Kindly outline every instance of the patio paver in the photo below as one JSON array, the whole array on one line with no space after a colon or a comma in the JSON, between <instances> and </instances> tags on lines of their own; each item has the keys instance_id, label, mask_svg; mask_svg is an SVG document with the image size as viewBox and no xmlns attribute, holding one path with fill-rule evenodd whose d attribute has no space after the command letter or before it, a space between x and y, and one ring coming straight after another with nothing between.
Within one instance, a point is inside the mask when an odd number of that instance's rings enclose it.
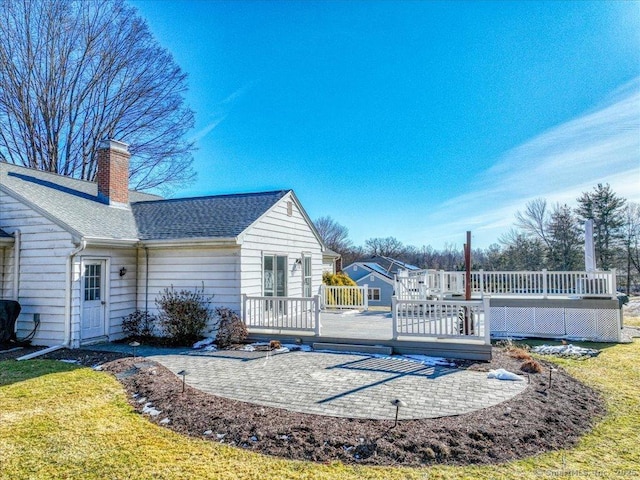
<instances>
[{"instance_id":1,"label":"patio paver","mask_svg":"<svg viewBox=\"0 0 640 480\"><path fill-rule=\"evenodd\" d=\"M399 419L433 418L467 413L498 404L512 398L526 389L527 381L504 381L488 378L486 373L437 366L433 367L416 362L391 357L381 358L363 354L345 354L318 352L297 352L269 355L265 352L225 351L213 352L190 351L177 354L166 352L148 357L165 366L175 373L181 370L187 370L186 382L197 389L226 398L305 413L351 418L394 419L395 409L390 402L398 397L409 405L400 409Z\"/></svg>"}]
</instances>

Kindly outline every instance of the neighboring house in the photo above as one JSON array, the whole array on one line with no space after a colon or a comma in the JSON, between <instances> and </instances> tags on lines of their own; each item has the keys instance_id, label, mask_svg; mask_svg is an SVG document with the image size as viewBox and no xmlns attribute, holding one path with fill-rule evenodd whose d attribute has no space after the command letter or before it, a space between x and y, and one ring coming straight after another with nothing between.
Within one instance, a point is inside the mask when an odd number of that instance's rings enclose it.
<instances>
[{"instance_id":1,"label":"neighboring house","mask_svg":"<svg viewBox=\"0 0 640 480\"><path fill-rule=\"evenodd\" d=\"M322 273L328 273L335 274L340 271L341 267L341 255L333 250L327 249L323 252Z\"/></svg>"},{"instance_id":2,"label":"neighboring house","mask_svg":"<svg viewBox=\"0 0 640 480\"><path fill-rule=\"evenodd\" d=\"M213 305L241 309L241 295L313 296L319 292L325 246L292 190L192 198L166 199L128 189L129 155L126 144L107 140L99 149L97 183L78 180L0 162L0 298L17 299L23 307L17 323L18 337L23 337L31 331L37 317L41 322L32 343L39 345L80 345L123 337L122 318L136 309L155 311L155 299L164 288L189 289L204 288L205 295L213 295Z\"/></svg>"},{"instance_id":3,"label":"neighboring house","mask_svg":"<svg viewBox=\"0 0 640 480\"><path fill-rule=\"evenodd\" d=\"M344 268L343 271L360 286L368 285L368 295L369 305L374 306L391 306L391 299L394 293L394 283L395 275L401 270L419 270L418 267L384 256L374 256L367 259L355 262Z\"/></svg>"}]
</instances>

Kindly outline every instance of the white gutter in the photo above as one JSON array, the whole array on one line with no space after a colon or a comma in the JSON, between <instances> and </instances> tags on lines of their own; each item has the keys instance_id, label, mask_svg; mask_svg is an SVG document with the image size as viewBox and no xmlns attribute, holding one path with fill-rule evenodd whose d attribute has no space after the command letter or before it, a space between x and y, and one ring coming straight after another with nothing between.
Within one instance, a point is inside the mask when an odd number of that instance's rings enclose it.
<instances>
[{"instance_id":1,"label":"white gutter","mask_svg":"<svg viewBox=\"0 0 640 480\"><path fill-rule=\"evenodd\" d=\"M13 232L14 238L14 254L13 295L13 299L18 302L19 292L20 261L21 235L21 233L19 229L17 229Z\"/></svg>"},{"instance_id":2,"label":"white gutter","mask_svg":"<svg viewBox=\"0 0 640 480\"><path fill-rule=\"evenodd\" d=\"M233 247L238 245L239 241L237 237L225 237L211 239L211 237L199 237L197 238L184 238L165 240L144 240L140 242L143 247L153 248L172 247L212 246L222 246Z\"/></svg>"},{"instance_id":3,"label":"white gutter","mask_svg":"<svg viewBox=\"0 0 640 480\"><path fill-rule=\"evenodd\" d=\"M65 287L65 321L64 340L63 344L52 346L36 352L22 356L16 359L19 361L31 359L61 349L69 347L71 343L72 317L71 313L72 295L72 274L73 258L79 253L86 248L87 243L84 237L80 242L79 246L70 252L67 258L66 264Z\"/></svg>"}]
</instances>

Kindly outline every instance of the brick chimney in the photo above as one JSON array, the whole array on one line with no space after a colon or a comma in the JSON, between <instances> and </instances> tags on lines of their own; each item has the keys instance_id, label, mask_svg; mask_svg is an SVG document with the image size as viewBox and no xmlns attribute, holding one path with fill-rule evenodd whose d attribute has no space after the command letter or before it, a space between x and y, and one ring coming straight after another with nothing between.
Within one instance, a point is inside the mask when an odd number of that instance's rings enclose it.
<instances>
[{"instance_id":1,"label":"brick chimney","mask_svg":"<svg viewBox=\"0 0 640 480\"><path fill-rule=\"evenodd\" d=\"M130 155L127 144L114 140L104 140L100 142L97 154L97 173L98 195L99 200L110 205L115 205L124 206L129 204L129 161Z\"/></svg>"}]
</instances>

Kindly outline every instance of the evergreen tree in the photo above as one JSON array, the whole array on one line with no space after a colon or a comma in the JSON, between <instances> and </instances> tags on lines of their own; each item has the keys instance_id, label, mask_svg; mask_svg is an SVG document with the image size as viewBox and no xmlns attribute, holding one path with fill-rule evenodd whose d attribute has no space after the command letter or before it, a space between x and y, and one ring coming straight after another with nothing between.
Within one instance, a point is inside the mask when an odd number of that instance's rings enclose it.
<instances>
[{"instance_id":1,"label":"evergreen tree","mask_svg":"<svg viewBox=\"0 0 640 480\"><path fill-rule=\"evenodd\" d=\"M617 196L611 189L609 184L603 185L598 183L593 192L583 192L582 196L577 199L579 205L576 209L576 213L582 221L593 220L594 226L594 242L596 254L596 265L599 269L608 270L615 267L616 252L620 248L621 230L624 224L624 213L625 199Z\"/></svg>"}]
</instances>

